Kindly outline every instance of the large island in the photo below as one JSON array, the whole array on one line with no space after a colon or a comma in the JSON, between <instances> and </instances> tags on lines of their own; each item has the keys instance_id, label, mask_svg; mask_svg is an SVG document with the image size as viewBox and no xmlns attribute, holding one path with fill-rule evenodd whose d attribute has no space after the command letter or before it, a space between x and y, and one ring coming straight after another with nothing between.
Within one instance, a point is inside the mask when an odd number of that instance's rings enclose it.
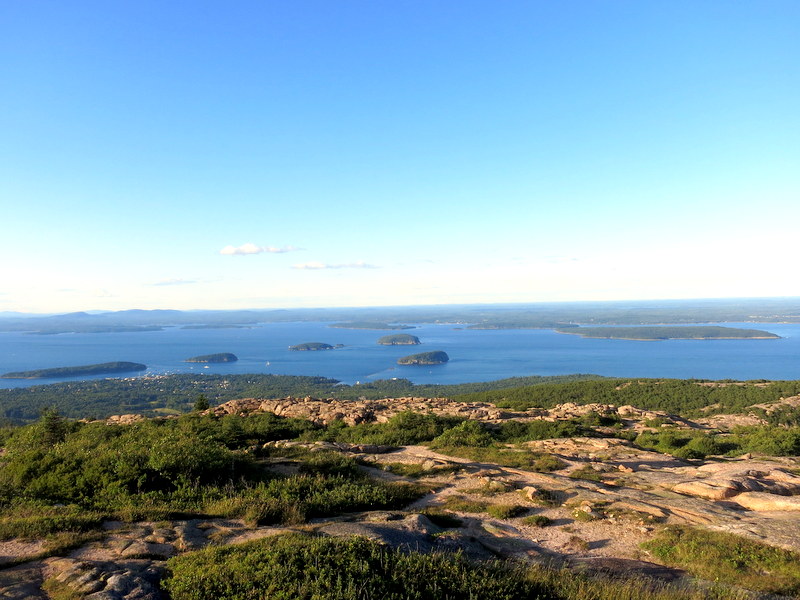
<instances>
[{"instance_id":1,"label":"large island","mask_svg":"<svg viewBox=\"0 0 800 600\"><path fill-rule=\"evenodd\" d=\"M689 340L740 339L778 339L781 337L763 330L737 328L718 326L648 326L646 327L581 327L559 328L555 331L561 333L579 335L586 338L636 340L646 341L676 339Z\"/></svg>"},{"instance_id":2,"label":"large island","mask_svg":"<svg viewBox=\"0 0 800 600\"><path fill-rule=\"evenodd\" d=\"M203 355L186 359L184 362L195 363L225 363L238 361L238 357L234 354L230 353L217 353L213 354Z\"/></svg>"},{"instance_id":3,"label":"large island","mask_svg":"<svg viewBox=\"0 0 800 600\"><path fill-rule=\"evenodd\" d=\"M397 362L398 365L417 365L422 366L443 364L449 361L449 357L444 351L430 351L411 355L400 358Z\"/></svg>"},{"instance_id":4,"label":"large island","mask_svg":"<svg viewBox=\"0 0 800 600\"><path fill-rule=\"evenodd\" d=\"M11 372L3 374L1 377L11 379L25 379L56 378L74 376L94 375L141 371L147 369L146 365L140 363L128 362L109 362L89 365L66 367L42 369L18 372Z\"/></svg>"},{"instance_id":5,"label":"large island","mask_svg":"<svg viewBox=\"0 0 800 600\"><path fill-rule=\"evenodd\" d=\"M330 350L342 347L342 345L338 344L335 346L326 343L316 342L308 342L295 345L289 346L289 351L317 351Z\"/></svg>"},{"instance_id":6,"label":"large island","mask_svg":"<svg viewBox=\"0 0 800 600\"><path fill-rule=\"evenodd\" d=\"M380 345L418 345L421 343L418 337L407 334L395 334L384 336L378 339L377 343Z\"/></svg>"}]
</instances>

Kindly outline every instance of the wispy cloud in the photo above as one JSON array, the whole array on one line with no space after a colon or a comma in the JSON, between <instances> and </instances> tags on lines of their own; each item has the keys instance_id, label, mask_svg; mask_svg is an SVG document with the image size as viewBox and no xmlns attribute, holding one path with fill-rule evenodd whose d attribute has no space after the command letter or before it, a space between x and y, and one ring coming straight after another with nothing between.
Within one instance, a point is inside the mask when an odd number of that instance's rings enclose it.
<instances>
[{"instance_id":1,"label":"wispy cloud","mask_svg":"<svg viewBox=\"0 0 800 600\"><path fill-rule=\"evenodd\" d=\"M193 284L198 282L194 280L189 280L174 278L172 279L160 280L160 281L150 284L152 286L171 286Z\"/></svg>"},{"instance_id":2,"label":"wispy cloud","mask_svg":"<svg viewBox=\"0 0 800 600\"><path fill-rule=\"evenodd\" d=\"M265 253L284 253L301 250L302 249L292 246L277 247L269 246L261 246L251 243L246 243L240 246L234 246L230 245L226 246L219 251L219 254L224 255L249 255Z\"/></svg>"},{"instance_id":3,"label":"wispy cloud","mask_svg":"<svg viewBox=\"0 0 800 600\"><path fill-rule=\"evenodd\" d=\"M369 264L363 261L358 261L353 263L339 264L329 264L316 261L308 262L307 263L295 264L292 268L300 270L315 270L338 269L376 269L381 267Z\"/></svg>"}]
</instances>

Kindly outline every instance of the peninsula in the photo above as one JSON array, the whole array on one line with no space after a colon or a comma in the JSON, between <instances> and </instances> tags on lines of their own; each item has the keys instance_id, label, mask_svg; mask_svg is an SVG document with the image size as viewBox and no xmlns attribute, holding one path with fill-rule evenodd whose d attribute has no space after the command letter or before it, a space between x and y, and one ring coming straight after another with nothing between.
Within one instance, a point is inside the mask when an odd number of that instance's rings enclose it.
<instances>
[{"instance_id":1,"label":"peninsula","mask_svg":"<svg viewBox=\"0 0 800 600\"><path fill-rule=\"evenodd\" d=\"M195 363L223 363L234 362L238 360L237 356L231 353L217 353L213 354L203 355L186 359L184 362Z\"/></svg>"},{"instance_id":2,"label":"peninsula","mask_svg":"<svg viewBox=\"0 0 800 600\"><path fill-rule=\"evenodd\" d=\"M335 328L358 329L392 330L403 330L416 328L413 326L402 324L392 324L381 322L375 322L362 321L358 322L349 322L335 323L328 326Z\"/></svg>"},{"instance_id":3,"label":"peninsula","mask_svg":"<svg viewBox=\"0 0 800 600\"><path fill-rule=\"evenodd\" d=\"M402 365L418 365L422 366L443 364L449 361L449 357L444 351L432 351L406 356L398 359L397 364Z\"/></svg>"},{"instance_id":4,"label":"peninsula","mask_svg":"<svg viewBox=\"0 0 800 600\"><path fill-rule=\"evenodd\" d=\"M335 346L326 343L316 342L308 342L295 345L289 346L289 351L315 351L330 350L341 347L343 346L339 343Z\"/></svg>"},{"instance_id":5,"label":"peninsula","mask_svg":"<svg viewBox=\"0 0 800 600\"><path fill-rule=\"evenodd\" d=\"M78 366L42 369L26 371L5 373L0 377L10 379L27 379L56 378L74 376L94 375L141 371L147 369L146 365L140 363L128 362L110 362L106 363Z\"/></svg>"},{"instance_id":6,"label":"peninsula","mask_svg":"<svg viewBox=\"0 0 800 600\"><path fill-rule=\"evenodd\" d=\"M377 343L380 345L418 345L421 343L418 337L407 334L395 334L384 336L378 339Z\"/></svg>"},{"instance_id":7,"label":"peninsula","mask_svg":"<svg viewBox=\"0 0 800 600\"><path fill-rule=\"evenodd\" d=\"M692 340L737 339L777 339L781 337L767 331L718 326L649 326L645 327L579 327L559 328L555 330L560 333L579 335L585 338L634 340L644 341L676 339Z\"/></svg>"}]
</instances>

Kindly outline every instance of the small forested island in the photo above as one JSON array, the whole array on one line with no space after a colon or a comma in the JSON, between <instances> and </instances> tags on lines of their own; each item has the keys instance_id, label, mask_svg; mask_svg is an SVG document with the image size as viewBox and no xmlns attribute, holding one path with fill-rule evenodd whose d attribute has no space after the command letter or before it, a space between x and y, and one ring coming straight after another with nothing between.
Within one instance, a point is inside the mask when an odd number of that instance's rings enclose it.
<instances>
[{"instance_id":1,"label":"small forested island","mask_svg":"<svg viewBox=\"0 0 800 600\"><path fill-rule=\"evenodd\" d=\"M349 322L335 323L328 326L335 328L358 329L392 330L403 330L416 328L413 326L402 324L391 324L380 322L370 322L365 321L361 322Z\"/></svg>"},{"instance_id":2,"label":"small forested island","mask_svg":"<svg viewBox=\"0 0 800 600\"><path fill-rule=\"evenodd\" d=\"M402 365L434 365L443 364L449 361L449 356L443 351L431 351L407 356L398 359L397 364Z\"/></svg>"},{"instance_id":3,"label":"small forested island","mask_svg":"<svg viewBox=\"0 0 800 600\"><path fill-rule=\"evenodd\" d=\"M216 353L214 354L202 355L186 359L184 362L195 363L225 363L238 361L238 357L231 353Z\"/></svg>"},{"instance_id":4,"label":"small forested island","mask_svg":"<svg viewBox=\"0 0 800 600\"><path fill-rule=\"evenodd\" d=\"M559 328L555 330L561 333L579 335L586 338L637 340L647 341L654 340L683 339L696 340L731 339L780 339L778 335L762 330L736 328L720 326L649 326L645 327L581 327Z\"/></svg>"},{"instance_id":5,"label":"small forested island","mask_svg":"<svg viewBox=\"0 0 800 600\"><path fill-rule=\"evenodd\" d=\"M421 343L418 337L407 334L395 334L384 336L378 339L377 343L381 345L418 345Z\"/></svg>"},{"instance_id":6,"label":"small forested island","mask_svg":"<svg viewBox=\"0 0 800 600\"><path fill-rule=\"evenodd\" d=\"M326 343L316 342L308 342L295 345L289 346L289 351L315 351L330 350L343 347L343 344L331 345Z\"/></svg>"},{"instance_id":7,"label":"small forested island","mask_svg":"<svg viewBox=\"0 0 800 600\"><path fill-rule=\"evenodd\" d=\"M147 370L147 366L141 363L127 362L109 362L106 363L78 366L42 369L26 371L5 373L0 377L11 379L31 379L65 377L74 376L107 374Z\"/></svg>"}]
</instances>

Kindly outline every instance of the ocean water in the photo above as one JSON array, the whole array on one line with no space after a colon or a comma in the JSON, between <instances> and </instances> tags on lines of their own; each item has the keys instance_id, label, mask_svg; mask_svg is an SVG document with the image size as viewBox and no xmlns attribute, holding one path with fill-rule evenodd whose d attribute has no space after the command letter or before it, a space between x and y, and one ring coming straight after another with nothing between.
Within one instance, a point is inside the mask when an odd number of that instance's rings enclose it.
<instances>
[{"instance_id":1,"label":"ocean water","mask_svg":"<svg viewBox=\"0 0 800 600\"><path fill-rule=\"evenodd\" d=\"M348 383L393 378L407 378L416 383L456 383L491 380L515 376L590 373L610 376L727 379L800 379L800 324L721 323L727 326L764 329L782 337L776 340L683 340L641 341L588 339L547 330L469 330L453 324L422 324L406 332L420 337L420 346L379 346L376 342L380 336L396 332L331 328L325 323L270 323L242 329L189 329L171 328L153 332L34 335L0 332L0 373L117 361L141 362L149 367L137 376L170 373L211 373L216 374L261 373L326 376ZM450 355L450 363L434 366L398 366L395 361L406 354L441 349ZM204 365L183 362L187 357L218 352L232 352L240 358L237 363ZM343 348L327 351L305 352L288 351L288 346L305 342L344 344ZM0 387L19 387L67 380L71 378L39 380L0 379Z\"/></svg>"}]
</instances>

